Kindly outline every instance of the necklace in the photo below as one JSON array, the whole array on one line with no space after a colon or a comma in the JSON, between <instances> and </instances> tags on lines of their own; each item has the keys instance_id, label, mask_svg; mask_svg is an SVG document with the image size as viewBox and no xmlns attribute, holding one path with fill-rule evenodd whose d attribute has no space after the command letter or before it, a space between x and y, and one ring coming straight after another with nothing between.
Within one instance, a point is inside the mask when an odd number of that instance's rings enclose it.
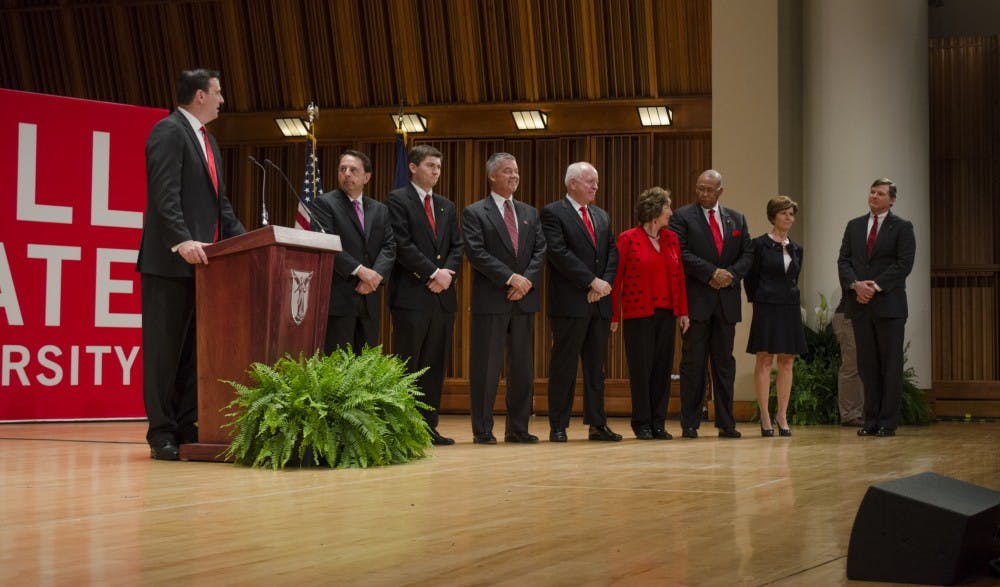
<instances>
[{"instance_id":1,"label":"necklace","mask_svg":"<svg viewBox=\"0 0 1000 587\"><path fill-rule=\"evenodd\" d=\"M655 234L650 233L648 229L643 224L643 229L644 231L650 239L657 240L659 239L659 235L658 232Z\"/></svg>"}]
</instances>

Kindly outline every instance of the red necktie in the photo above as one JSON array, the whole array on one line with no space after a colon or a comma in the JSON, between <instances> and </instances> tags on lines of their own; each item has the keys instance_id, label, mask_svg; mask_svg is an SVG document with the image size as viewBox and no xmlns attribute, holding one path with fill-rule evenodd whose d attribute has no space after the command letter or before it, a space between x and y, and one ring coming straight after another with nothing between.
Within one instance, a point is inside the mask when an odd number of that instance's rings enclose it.
<instances>
[{"instance_id":1,"label":"red necktie","mask_svg":"<svg viewBox=\"0 0 1000 587\"><path fill-rule=\"evenodd\" d=\"M718 222L715 217L715 210L712 209L708 211L709 213L709 222L710 226L718 253L720 255L722 254L723 244L723 240L720 228Z\"/></svg>"},{"instance_id":2,"label":"red necktie","mask_svg":"<svg viewBox=\"0 0 1000 587\"><path fill-rule=\"evenodd\" d=\"M203 125L200 129L204 143L207 162L207 165L216 195L218 195L218 182L216 166L214 158L214 154L208 139L206 128Z\"/></svg>"},{"instance_id":3,"label":"red necktie","mask_svg":"<svg viewBox=\"0 0 1000 587\"><path fill-rule=\"evenodd\" d=\"M874 247L877 236L878 228L878 216L873 214L873 220L872 224L867 240L866 247L867 255L871 257Z\"/></svg>"},{"instance_id":4,"label":"red necktie","mask_svg":"<svg viewBox=\"0 0 1000 587\"><path fill-rule=\"evenodd\" d=\"M505 224L513 246L513 250L516 256L517 255L518 249L518 234L516 222L512 206L510 199L505 199L504 204L504 211L503 215Z\"/></svg>"},{"instance_id":5,"label":"red necktie","mask_svg":"<svg viewBox=\"0 0 1000 587\"><path fill-rule=\"evenodd\" d=\"M593 226L588 214L586 206L581 206L580 211L584 223L589 233L592 240L596 247L596 234Z\"/></svg>"},{"instance_id":6,"label":"red necktie","mask_svg":"<svg viewBox=\"0 0 1000 587\"><path fill-rule=\"evenodd\" d=\"M206 128L203 125L200 129L204 143L208 169L209 171L216 197L218 198L218 183L217 172L213 152L207 134ZM220 241L218 221L215 227L214 242Z\"/></svg>"},{"instance_id":7,"label":"red necktie","mask_svg":"<svg viewBox=\"0 0 1000 587\"><path fill-rule=\"evenodd\" d=\"M424 208L432 231L436 236L436 226L432 209L431 201L432 197L430 193L427 193L424 199Z\"/></svg>"}]
</instances>

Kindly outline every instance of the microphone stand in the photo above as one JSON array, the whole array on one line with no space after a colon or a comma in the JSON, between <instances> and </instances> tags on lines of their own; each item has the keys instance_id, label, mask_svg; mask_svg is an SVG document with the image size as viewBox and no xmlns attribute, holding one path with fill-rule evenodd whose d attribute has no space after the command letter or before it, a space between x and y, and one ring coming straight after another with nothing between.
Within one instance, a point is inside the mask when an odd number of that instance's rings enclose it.
<instances>
[{"instance_id":1,"label":"microphone stand","mask_svg":"<svg viewBox=\"0 0 1000 587\"><path fill-rule=\"evenodd\" d=\"M267 169L253 156L248 156L248 159L254 164L261 169L263 173L261 187L261 201L262 207L261 220L263 226L267 226L269 218L266 206L265 193Z\"/></svg>"},{"instance_id":2,"label":"microphone stand","mask_svg":"<svg viewBox=\"0 0 1000 587\"><path fill-rule=\"evenodd\" d=\"M264 163L277 171L284 180L293 197L298 205L302 203L297 192L289 179L282 169L269 159L265 158ZM309 211L311 221L316 223L320 227L320 232L325 233L327 232L323 226L311 211Z\"/></svg>"}]
</instances>

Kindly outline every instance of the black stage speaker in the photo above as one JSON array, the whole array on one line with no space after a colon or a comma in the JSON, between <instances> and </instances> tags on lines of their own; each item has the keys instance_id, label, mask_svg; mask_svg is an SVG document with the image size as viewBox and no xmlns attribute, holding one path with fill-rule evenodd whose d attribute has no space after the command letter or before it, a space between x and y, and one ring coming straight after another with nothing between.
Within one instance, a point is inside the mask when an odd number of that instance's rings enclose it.
<instances>
[{"instance_id":1,"label":"black stage speaker","mask_svg":"<svg viewBox=\"0 0 1000 587\"><path fill-rule=\"evenodd\" d=\"M856 516L851 534L847 564L847 578L857 580L952 585L970 575L987 571L990 559L1000 556L1000 492L929 472L872 485L865 495Z\"/></svg>"}]
</instances>

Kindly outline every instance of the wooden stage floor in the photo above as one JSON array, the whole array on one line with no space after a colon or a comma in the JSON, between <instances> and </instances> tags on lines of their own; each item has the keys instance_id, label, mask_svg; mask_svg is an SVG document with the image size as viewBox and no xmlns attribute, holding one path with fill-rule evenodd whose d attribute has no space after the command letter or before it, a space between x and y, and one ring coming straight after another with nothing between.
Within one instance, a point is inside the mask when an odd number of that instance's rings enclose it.
<instances>
[{"instance_id":1,"label":"wooden stage floor","mask_svg":"<svg viewBox=\"0 0 1000 587\"><path fill-rule=\"evenodd\" d=\"M849 533L860 501L871 484L928 470L1000 491L1000 423L948 423L901 428L896 438L858 438L852 427L795 427L793 438L760 438L752 424L742 424L743 440L719 440L709 422L700 440L638 441L630 436L617 444L586 442L586 429L574 418L568 445L547 443L547 420L535 417L531 429L544 438L540 445L472 445L468 416L444 416L440 430L458 440L456 446L432 448L428 458L407 465L365 470L253 470L228 464L151 461L144 440L145 422L0 424L0 585L720 585L844 585ZM628 420L613 419L610 426L625 435ZM997 578L983 576L974 585L995 585ZM680 436L676 420L667 429Z\"/></svg>"}]
</instances>

